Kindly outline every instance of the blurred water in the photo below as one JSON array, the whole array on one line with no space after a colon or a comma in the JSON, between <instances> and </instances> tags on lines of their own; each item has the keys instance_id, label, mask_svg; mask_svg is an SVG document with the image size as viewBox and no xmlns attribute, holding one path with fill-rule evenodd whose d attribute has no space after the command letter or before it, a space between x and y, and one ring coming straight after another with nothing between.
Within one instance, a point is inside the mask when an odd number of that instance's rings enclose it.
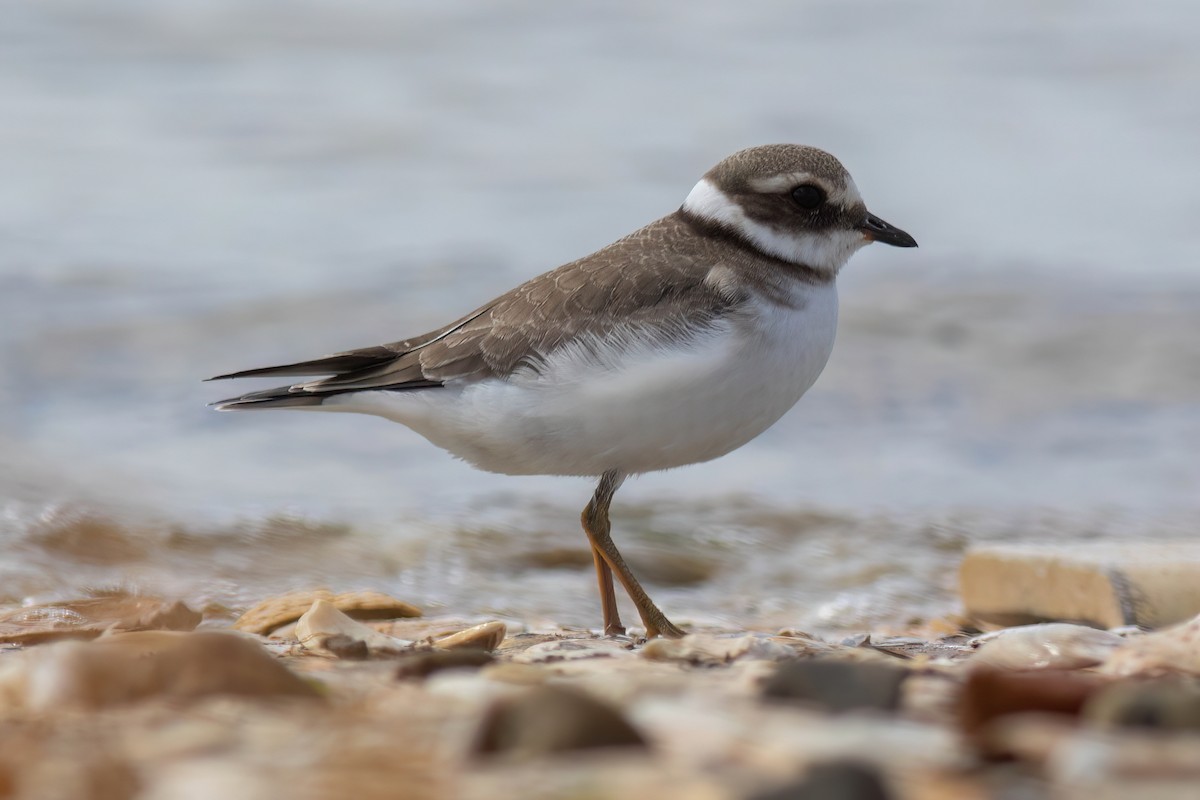
<instances>
[{"instance_id":1,"label":"blurred water","mask_svg":"<svg viewBox=\"0 0 1200 800\"><path fill-rule=\"evenodd\" d=\"M956 546L938 549L928 530L953 528L960 539L1020 535L1036 517L1040 536L1193 532L1200 505L1200 291L1193 231L1199 212L1200 53L1192 40L1200 15L1194 3L1028 2L995 6L876 2L584 4L218 1L50 0L6 7L0 26L0 493L6 505L5 538L21 542L47 505L76 504L202 528L281 514L346 522L404 552L386 569L347 551L282 571L296 580L369 581L422 592L467 611L496 606L590 623L593 590L580 569L548 570L511 597L512 564L481 555L524 551L542 534L576 547L575 515L592 489L584 480L487 476L460 464L402 428L376 419L295 414L215 415L204 404L244 388L198 383L208 375L400 338L433 327L539 272L587 252L676 207L700 173L728 152L757 143L794 140L830 148L849 166L874 211L917 236L919 251L870 248L856 256L842 279L843 323L830 368L798 408L759 440L717 462L635 480L618 496L618 540L695 551L726 547L723 572L674 599L697 614L819 621L878 618L945 603ZM15 548L4 564L34 594L73 580ZM811 539L779 547L748 514L789 519ZM87 580L151 580L113 564ZM812 529L803 523L812 508L842 521ZM255 572L214 572L245 587ZM621 508L655 524L621 526ZM284 545L252 539L265 559Z\"/></svg>"}]
</instances>

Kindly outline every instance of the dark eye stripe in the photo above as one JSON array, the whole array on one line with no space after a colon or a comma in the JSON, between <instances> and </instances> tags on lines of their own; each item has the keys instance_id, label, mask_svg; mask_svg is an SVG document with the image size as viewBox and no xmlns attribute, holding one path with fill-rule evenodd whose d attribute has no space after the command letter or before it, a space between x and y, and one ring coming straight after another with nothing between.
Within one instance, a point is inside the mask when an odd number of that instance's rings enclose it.
<instances>
[{"instance_id":1,"label":"dark eye stripe","mask_svg":"<svg viewBox=\"0 0 1200 800\"><path fill-rule=\"evenodd\" d=\"M803 184L792 189L791 194L793 201L802 208L809 209L814 209L824 203L826 199L825 192L818 186L811 184Z\"/></svg>"}]
</instances>

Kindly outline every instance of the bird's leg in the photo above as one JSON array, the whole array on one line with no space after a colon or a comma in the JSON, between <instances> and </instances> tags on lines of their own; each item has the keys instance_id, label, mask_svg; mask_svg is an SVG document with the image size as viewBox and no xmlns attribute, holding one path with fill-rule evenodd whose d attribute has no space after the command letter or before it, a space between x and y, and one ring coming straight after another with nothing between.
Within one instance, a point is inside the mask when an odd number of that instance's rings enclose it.
<instances>
[{"instance_id":1,"label":"bird's leg","mask_svg":"<svg viewBox=\"0 0 1200 800\"><path fill-rule=\"evenodd\" d=\"M596 517L598 508L602 503L603 509L600 513L607 527L607 509L613 494L624 478L614 475L612 485L608 487L605 495L602 491L606 488L603 481L581 515L581 521L584 529L588 536L596 569L602 607L604 630L605 636L625 635L625 629L620 620L611 567L601 551L597 547L591 530L592 520Z\"/></svg>"},{"instance_id":2,"label":"bird's leg","mask_svg":"<svg viewBox=\"0 0 1200 800\"><path fill-rule=\"evenodd\" d=\"M606 635L622 630L616 610L612 578L614 572L635 605L646 629L647 639L659 635L669 638L681 638L685 633L668 620L661 610L650 599L625 562L610 536L609 508L614 494L626 477L615 470L603 474L593 497L582 514L582 523L593 550L601 590ZM601 569L601 560L605 566Z\"/></svg>"},{"instance_id":3,"label":"bird's leg","mask_svg":"<svg viewBox=\"0 0 1200 800\"><path fill-rule=\"evenodd\" d=\"M613 636L624 635L626 631L620 620L617 604L612 572L602 553L593 544L592 553L595 564L600 592L603 616L604 632L605 636ZM585 511L584 520L585 531L587 524Z\"/></svg>"}]
</instances>

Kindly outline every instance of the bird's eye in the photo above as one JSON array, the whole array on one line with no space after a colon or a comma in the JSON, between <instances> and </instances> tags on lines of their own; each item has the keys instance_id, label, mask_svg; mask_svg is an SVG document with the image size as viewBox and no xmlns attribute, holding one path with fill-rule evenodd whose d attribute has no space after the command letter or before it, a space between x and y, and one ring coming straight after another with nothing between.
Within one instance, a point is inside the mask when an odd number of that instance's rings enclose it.
<instances>
[{"instance_id":1,"label":"bird's eye","mask_svg":"<svg viewBox=\"0 0 1200 800\"><path fill-rule=\"evenodd\" d=\"M804 184L794 188L791 192L792 199L801 207L807 209L814 209L821 205L826 199L825 192L818 186L811 184Z\"/></svg>"}]
</instances>

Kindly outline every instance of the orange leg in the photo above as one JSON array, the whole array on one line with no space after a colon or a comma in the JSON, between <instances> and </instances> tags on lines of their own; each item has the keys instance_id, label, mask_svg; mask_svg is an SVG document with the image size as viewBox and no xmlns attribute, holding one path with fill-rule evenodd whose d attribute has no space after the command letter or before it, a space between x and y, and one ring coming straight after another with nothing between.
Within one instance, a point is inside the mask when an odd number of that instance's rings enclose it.
<instances>
[{"instance_id":1,"label":"orange leg","mask_svg":"<svg viewBox=\"0 0 1200 800\"><path fill-rule=\"evenodd\" d=\"M614 470L603 475L593 497L582 514L582 524L591 544L598 574L606 635L623 632L617 612L612 577L615 573L636 607L646 629L647 639L659 635L669 638L681 638L685 633L668 620L665 615L653 602L634 576L612 540L609 518L609 508L614 494L624 480L624 476Z\"/></svg>"}]
</instances>

